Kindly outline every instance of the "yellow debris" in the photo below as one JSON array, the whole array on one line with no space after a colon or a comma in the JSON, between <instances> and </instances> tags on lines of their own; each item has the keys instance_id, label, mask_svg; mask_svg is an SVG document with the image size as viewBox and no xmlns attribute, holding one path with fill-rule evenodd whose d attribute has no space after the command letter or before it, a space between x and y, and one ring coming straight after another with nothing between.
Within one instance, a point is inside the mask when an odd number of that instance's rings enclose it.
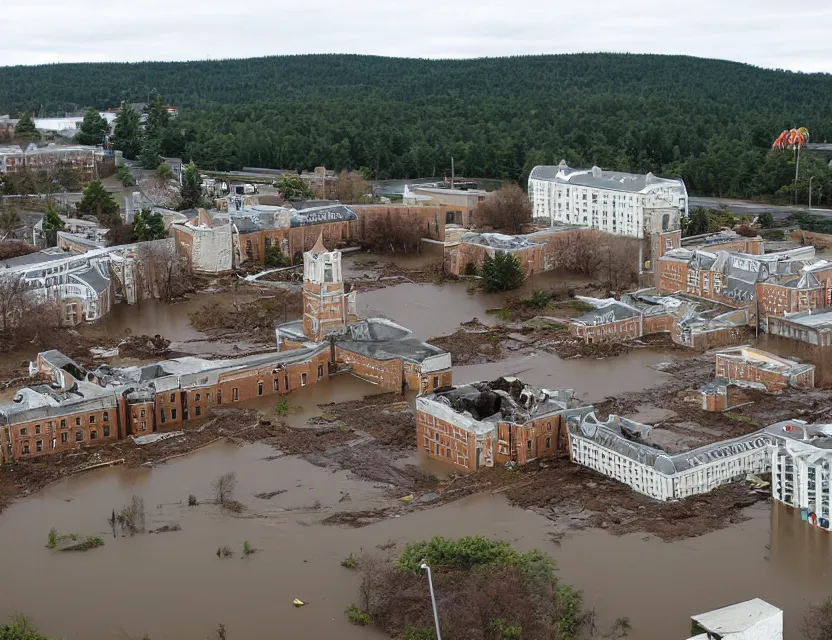
<instances>
[{"instance_id":1,"label":"yellow debris","mask_svg":"<svg viewBox=\"0 0 832 640\"><path fill-rule=\"evenodd\" d=\"M412 501L414 498L415 497L411 494L398 499L400 500L400 501L408 503Z\"/></svg>"},{"instance_id":2,"label":"yellow debris","mask_svg":"<svg viewBox=\"0 0 832 640\"><path fill-rule=\"evenodd\" d=\"M300 607L305 605L306 604L305 602L297 598L293 600L293 603L295 607Z\"/></svg>"}]
</instances>

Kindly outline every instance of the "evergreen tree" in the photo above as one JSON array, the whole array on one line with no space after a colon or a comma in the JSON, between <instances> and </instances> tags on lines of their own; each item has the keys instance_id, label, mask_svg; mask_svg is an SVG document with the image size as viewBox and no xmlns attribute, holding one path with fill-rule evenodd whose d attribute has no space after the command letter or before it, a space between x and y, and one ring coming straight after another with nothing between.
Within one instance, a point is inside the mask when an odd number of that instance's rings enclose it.
<instances>
[{"instance_id":1,"label":"evergreen tree","mask_svg":"<svg viewBox=\"0 0 832 640\"><path fill-rule=\"evenodd\" d=\"M482 272L483 283L486 291L491 292L507 291L519 287L524 279L524 274L518 258L509 253L499 252L493 257L487 256L483 263Z\"/></svg>"},{"instance_id":2,"label":"evergreen tree","mask_svg":"<svg viewBox=\"0 0 832 640\"><path fill-rule=\"evenodd\" d=\"M141 149L141 138L140 121L138 113L129 105L125 105L122 110L116 118L113 139L113 148L123 151L124 157L132 160L137 158Z\"/></svg>"},{"instance_id":3,"label":"evergreen tree","mask_svg":"<svg viewBox=\"0 0 832 640\"><path fill-rule=\"evenodd\" d=\"M55 246L57 243L57 231L63 230L65 226L65 222L61 218L54 206L49 205L44 214L42 221L42 227L46 237L48 246Z\"/></svg>"},{"instance_id":4,"label":"evergreen tree","mask_svg":"<svg viewBox=\"0 0 832 640\"><path fill-rule=\"evenodd\" d=\"M145 137L139 159L140 163L143 169L153 170L157 169L162 162L162 159L160 155L160 143L156 138Z\"/></svg>"},{"instance_id":5,"label":"evergreen tree","mask_svg":"<svg viewBox=\"0 0 832 640\"><path fill-rule=\"evenodd\" d=\"M157 95L151 103L146 108L147 119L145 123L145 133L146 137L159 141L160 145L167 132L169 124L169 115L161 96Z\"/></svg>"},{"instance_id":6,"label":"evergreen tree","mask_svg":"<svg viewBox=\"0 0 832 640\"><path fill-rule=\"evenodd\" d=\"M298 176L285 175L277 183L276 187L286 200L304 200L311 199L314 195L313 191L307 185L303 179Z\"/></svg>"},{"instance_id":7,"label":"evergreen tree","mask_svg":"<svg viewBox=\"0 0 832 640\"><path fill-rule=\"evenodd\" d=\"M148 241L166 238L168 234L164 224L164 220L161 214L153 211L149 208L144 208L135 215L133 223L133 231L135 236L138 241Z\"/></svg>"},{"instance_id":8,"label":"evergreen tree","mask_svg":"<svg viewBox=\"0 0 832 640\"><path fill-rule=\"evenodd\" d=\"M202 205L202 179L199 170L192 160L185 168L182 175L182 184L180 188L180 196L181 200L179 206L180 210L197 208Z\"/></svg>"},{"instance_id":9,"label":"evergreen tree","mask_svg":"<svg viewBox=\"0 0 832 640\"><path fill-rule=\"evenodd\" d=\"M96 180L89 183L84 186L82 200L78 203L77 207L80 212L95 215L103 226L109 227L120 222L119 210L119 206L112 196L106 189L101 181Z\"/></svg>"},{"instance_id":10,"label":"evergreen tree","mask_svg":"<svg viewBox=\"0 0 832 640\"><path fill-rule=\"evenodd\" d=\"M22 113L18 123L15 128L15 137L20 139L34 141L39 141L41 138L41 134L36 128L33 120L30 114L26 113Z\"/></svg>"},{"instance_id":11,"label":"evergreen tree","mask_svg":"<svg viewBox=\"0 0 832 640\"><path fill-rule=\"evenodd\" d=\"M109 133L109 126L106 120L95 110L89 110L86 114L82 122L79 133L75 137L76 142L85 145L99 145L103 144L104 136Z\"/></svg>"}]
</instances>

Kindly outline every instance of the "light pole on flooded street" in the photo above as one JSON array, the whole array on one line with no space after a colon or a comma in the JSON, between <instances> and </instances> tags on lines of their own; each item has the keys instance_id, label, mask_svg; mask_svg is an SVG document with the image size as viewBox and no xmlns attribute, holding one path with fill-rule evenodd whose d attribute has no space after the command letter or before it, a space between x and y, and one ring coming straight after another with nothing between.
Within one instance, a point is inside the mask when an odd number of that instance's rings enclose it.
<instances>
[{"instance_id":1,"label":"light pole on flooded street","mask_svg":"<svg viewBox=\"0 0 832 640\"><path fill-rule=\"evenodd\" d=\"M433 587L431 569L424 560L420 563L420 568L427 573L433 613L435 624L436 636L437 640L441 640L441 636L437 609L434 591Z\"/></svg>"}]
</instances>

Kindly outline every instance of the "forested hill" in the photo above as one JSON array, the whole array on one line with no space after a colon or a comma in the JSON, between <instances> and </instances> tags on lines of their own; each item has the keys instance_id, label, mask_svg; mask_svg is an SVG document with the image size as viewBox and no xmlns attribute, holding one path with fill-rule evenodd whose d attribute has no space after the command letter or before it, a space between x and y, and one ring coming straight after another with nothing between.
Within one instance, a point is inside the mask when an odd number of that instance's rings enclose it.
<instances>
[{"instance_id":1,"label":"forested hill","mask_svg":"<svg viewBox=\"0 0 832 640\"><path fill-rule=\"evenodd\" d=\"M167 103L181 107L181 139L168 141L167 152L192 157L205 167L236 168L240 166L370 168L377 177L413 176L447 172L453 155L460 174L485 177L523 178L533 164L558 162L562 157L573 164L683 175L695 193L749 196L774 193L788 184L788 155L767 153L772 140L784 127L807 126L814 141L832 140L832 76L765 70L737 63L675 56L580 54L465 60L423 60L344 55L318 55L178 63L76 64L0 68L0 113L26 111L51 113L114 106L121 101L146 101L149 93L159 92Z\"/></svg>"}]
</instances>

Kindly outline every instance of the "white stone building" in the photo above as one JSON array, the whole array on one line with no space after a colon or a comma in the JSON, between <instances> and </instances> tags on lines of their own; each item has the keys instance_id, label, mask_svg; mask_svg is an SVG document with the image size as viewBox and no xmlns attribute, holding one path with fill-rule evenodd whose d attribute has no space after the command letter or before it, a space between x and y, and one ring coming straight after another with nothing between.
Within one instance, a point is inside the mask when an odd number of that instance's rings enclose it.
<instances>
[{"instance_id":1,"label":"white stone building","mask_svg":"<svg viewBox=\"0 0 832 640\"><path fill-rule=\"evenodd\" d=\"M640 442L645 440L652 427L612 415L606 422L599 421L593 412L580 419L568 422L570 453L573 462L588 467L629 486L638 492L659 500L670 501L708 492L721 485L743 479L749 474L767 473L771 467L771 449L774 439L767 431L763 430L738 438L707 445L686 452L671 455L659 449Z\"/></svg>"},{"instance_id":2,"label":"white stone building","mask_svg":"<svg viewBox=\"0 0 832 640\"><path fill-rule=\"evenodd\" d=\"M715 639L734 640L783 640L783 614L782 610L758 598L757 598L693 616L691 620L691 629L692 637L688 640L711 640Z\"/></svg>"},{"instance_id":3,"label":"white stone building","mask_svg":"<svg viewBox=\"0 0 832 640\"><path fill-rule=\"evenodd\" d=\"M830 529L830 470L832 463L832 424L808 424L799 420L790 420L766 427L766 431L776 438L777 445L773 450L772 473L772 497L792 507L801 509L806 520L812 524Z\"/></svg>"},{"instance_id":4,"label":"white stone building","mask_svg":"<svg viewBox=\"0 0 832 640\"><path fill-rule=\"evenodd\" d=\"M596 166L589 169L573 169L562 160L558 166L537 166L530 172L528 188L534 218L549 218L553 225L557 222L579 224L613 234L637 237L642 237L645 232L674 230L679 228L680 218L688 214L688 197L684 182L680 179L656 177L651 173L644 175L607 171Z\"/></svg>"}]
</instances>

